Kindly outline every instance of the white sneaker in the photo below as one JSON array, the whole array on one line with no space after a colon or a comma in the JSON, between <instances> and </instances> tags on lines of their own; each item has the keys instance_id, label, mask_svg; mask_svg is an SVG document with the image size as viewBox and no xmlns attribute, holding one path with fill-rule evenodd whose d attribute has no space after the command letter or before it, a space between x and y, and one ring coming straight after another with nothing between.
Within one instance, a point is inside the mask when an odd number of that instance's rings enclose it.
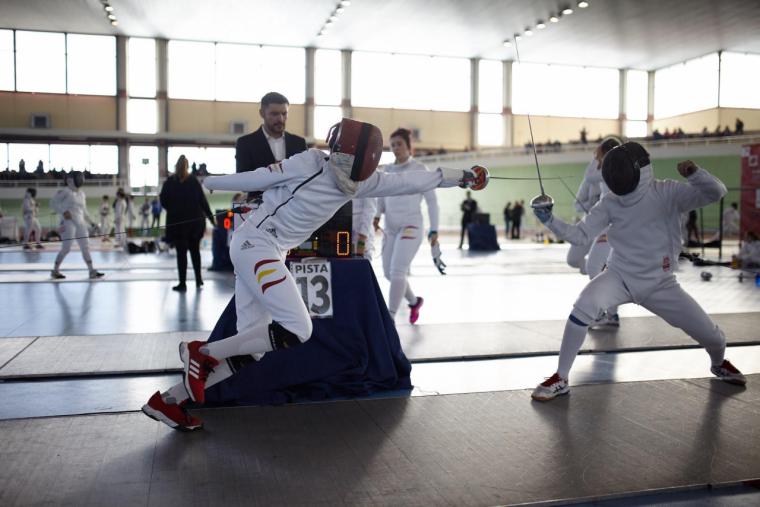
<instances>
[{"instance_id":1,"label":"white sneaker","mask_svg":"<svg viewBox=\"0 0 760 507\"><path fill-rule=\"evenodd\" d=\"M605 312L602 317L593 323L588 327L591 329L598 329L614 327L615 328L620 328L620 322L619 315L617 314L610 315L609 313Z\"/></svg>"},{"instance_id":2,"label":"white sneaker","mask_svg":"<svg viewBox=\"0 0 760 507\"><path fill-rule=\"evenodd\" d=\"M744 386L746 383L746 377L726 359L720 366L711 366L711 372L719 378L724 381L731 384Z\"/></svg>"},{"instance_id":3,"label":"white sneaker","mask_svg":"<svg viewBox=\"0 0 760 507\"><path fill-rule=\"evenodd\" d=\"M90 271L89 276L90 279L98 279L103 277L104 275L104 273L99 272L96 270L92 270L94 271Z\"/></svg>"},{"instance_id":4,"label":"white sneaker","mask_svg":"<svg viewBox=\"0 0 760 507\"><path fill-rule=\"evenodd\" d=\"M558 373L556 373L537 386L534 390L531 396L534 400L541 401L550 401L558 396L568 394L570 390L567 380L560 377Z\"/></svg>"}]
</instances>

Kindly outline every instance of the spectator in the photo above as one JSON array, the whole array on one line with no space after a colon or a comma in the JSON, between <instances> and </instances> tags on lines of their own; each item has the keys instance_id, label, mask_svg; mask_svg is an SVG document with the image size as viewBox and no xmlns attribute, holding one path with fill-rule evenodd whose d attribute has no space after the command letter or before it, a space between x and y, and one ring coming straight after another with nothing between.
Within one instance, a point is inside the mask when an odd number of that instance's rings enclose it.
<instances>
[{"instance_id":1,"label":"spectator","mask_svg":"<svg viewBox=\"0 0 760 507\"><path fill-rule=\"evenodd\" d=\"M23 158L19 160L19 173L22 175L26 175L25 162Z\"/></svg>"},{"instance_id":2,"label":"spectator","mask_svg":"<svg viewBox=\"0 0 760 507\"><path fill-rule=\"evenodd\" d=\"M760 267L760 242L756 233L748 231L746 235L745 241L739 253L733 257L733 266L741 268L756 268Z\"/></svg>"},{"instance_id":3,"label":"spectator","mask_svg":"<svg viewBox=\"0 0 760 507\"><path fill-rule=\"evenodd\" d=\"M720 125L717 125L715 130L714 132L714 136L719 137L723 135L724 135L722 130L721 129Z\"/></svg>"},{"instance_id":4,"label":"spectator","mask_svg":"<svg viewBox=\"0 0 760 507\"><path fill-rule=\"evenodd\" d=\"M512 209L512 230L511 239L520 239L520 233L521 223L522 217L524 213L524 200L519 200L521 201L516 201L514 206Z\"/></svg>"},{"instance_id":5,"label":"spectator","mask_svg":"<svg viewBox=\"0 0 760 507\"><path fill-rule=\"evenodd\" d=\"M743 135L744 133L744 124L740 118L736 118L735 127L735 134L738 135Z\"/></svg>"},{"instance_id":6,"label":"spectator","mask_svg":"<svg viewBox=\"0 0 760 507\"><path fill-rule=\"evenodd\" d=\"M140 228L143 235L147 234L149 224L149 220L151 209L151 205L148 201L147 195L146 196L140 208L141 225Z\"/></svg>"},{"instance_id":7,"label":"spectator","mask_svg":"<svg viewBox=\"0 0 760 507\"><path fill-rule=\"evenodd\" d=\"M658 129L654 129L652 135L653 140L660 140L664 137L663 136L659 131Z\"/></svg>"},{"instance_id":8,"label":"spectator","mask_svg":"<svg viewBox=\"0 0 760 507\"><path fill-rule=\"evenodd\" d=\"M34 172L34 174L38 176L38 177L44 174L44 165L42 160L39 160L36 168Z\"/></svg>"},{"instance_id":9,"label":"spectator","mask_svg":"<svg viewBox=\"0 0 760 507\"><path fill-rule=\"evenodd\" d=\"M153 198L151 205L152 220L151 224L151 228L160 227L160 219L162 208L158 198Z\"/></svg>"},{"instance_id":10,"label":"spectator","mask_svg":"<svg viewBox=\"0 0 760 507\"><path fill-rule=\"evenodd\" d=\"M236 142L236 173L252 171L281 161L307 149L305 139L285 131L289 107L289 101L285 96L276 92L269 92L262 97L259 113L263 121L261 127L254 132L238 138ZM249 194L252 199L260 199L261 192Z\"/></svg>"},{"instance_id":11,"label":"spectator","mask_svg":"<svg viewBox=\"0 0 760 507\"><path fill-rule=\"evenodd\" d=\"M477 202L471 198L471 194L469 190L466 193L466 199L461 203L460 208L462 212L460 242L458 248L462 250L467 225L471 223L477 210Z\"/></svg>"},{"instance_id":12,"label":"spectator","mask_svg":"<svg viewBox=\"0 0 760 507\"><path fill-rule=\"evenodd\" d=\"M704 127L703 128L701 134L702 137L709 137L710 135L710 134L706 126Z\"/></svg>"},{"instance_id":13,"label":"spectator","mask_svg":"<svg viewBox=\"0 0 760 507\"><path fill-rule=\"evenodd\" d=\"M202 188L197 179L189 174L188 161L182 154L175 165L175 173L168 178L163 185L160 195L161 206L167 210L166 231L167 241L173 243L177 252L177 264L179 280L179 285L172 287L175 291L186 292L187 254L189 250L195 276L196 288L203 287L203 282L201 274L200 242L205 232L205 216L214 226L214 218Z\"/></svg>"},{"instance_id":14,"label":"spectator","mask_svg":"<svg viewBox=\"0 0 760 507\"><path fill-rule=\"evenodd\" d=\"M509 240L509 236L511 217L512 210L511 207L511 202L507 202L507 203L503 211L503 213L505 224L505 237Z\"/></svg>"},{"instance_id":15,"label":"spectator","mask_svg":"<svg viewBox=\"0 0 760 507\"><path fill-rule=\"evenodd\" d=\"M725 136L731 136L732 134L732 133L728 125L726 125L723 131L722 135Z\"/></svg>"},{"instance_id":16,"label":"spectator","mask_svg":"<svg viewBox=\"0 0 760 507\"><path fill-rule=\"evenodd\" d=\"M587 131L584 126L580 132L580 140L582 144L588 144L587 133Z\"/></svg>"},{"instance_id":17,"label":"spectator","mask_svg":"<svg viewBox=\"0 0 760 507\"><path fill-rule=\"evenodd\" d=\"M687 231L687 246L697 246L701 244L701 239L699 231L697 224L698 215L696 210L692 210L688 212Z\"/></svg>"},{"instance_id":18,"label":"spectator","mask_svg":"<svg viewBox=\"0 0 760 507\"><path fill-rule=\"evenodd\" d=\"M724 237L726 237L738 235L739 231L739 220L740 218L738 210L738 203L732 202L728 209L724 211L722 219L723 233Z\"/></svg>"},{"instance_id":19,"label":"spectator","mask_svg":"<svg viewBox=\"0 0 760 507\"><path fill-rule=\"evenodd\" d=\"M134 199L132 194L128 194L126 197L126 207L127 227L127 231L133 229L134 222L137 218L134 210Z\"/></svg>"}]
</instances>

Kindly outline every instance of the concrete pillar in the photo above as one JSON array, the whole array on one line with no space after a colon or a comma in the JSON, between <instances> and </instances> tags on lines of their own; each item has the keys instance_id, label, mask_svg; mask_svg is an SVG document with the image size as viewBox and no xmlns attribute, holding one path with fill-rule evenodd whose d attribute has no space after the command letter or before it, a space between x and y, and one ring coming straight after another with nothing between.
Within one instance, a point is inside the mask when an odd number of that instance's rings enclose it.
<instances>
[{"instance_id":1,"label":"concrete pillar","mask_svg":"<svg viewBox=\"0 0 760 507\"><path fill-rule=\"evenodd\" d=\"M478 98L479 78L479 59L473 57L470 61L471 91L471 97L470 101L471 105L469 114L470 116L470 125L469 148L475 150L478 146L478 108L479 102Z\"/></svg>"},{"instance_id":2,"label":"concrete pillar","mask_svg":"<svg viewBox=\"0 0 760 507\"><path fill-rule=\"evenodd\" d=\"M654 109L655 97L655 71L648 71L648 89L647 122L647 135L651 137L653 130Z\"/></svg>"},{"instance_id":3,"label":"concrete pillar","mask_svg":"<svg viewBox=\"0 0 760 507\"><path fill-rule=\"evenodd\" d=\"M627 118L627 69L619 69L619 106L618 129L618 135L621 136L625 135L625 125Z\"/></svg>"},{"instance_id":4,"label":"concrete pillar","mask_svg":"<svg viewBox=\"0 0 760 507\"><path fill-rule=\"evenodd\" d=\"M119 35L116 39L116 85L117 90L116 95L116 121L115 130L121 133L126 133L127 78L127 37ZM119 140L118 145L118 179L126 181L128 177L128 153L129 145L126 140Z\"/></svg>"},{"instance_id":5,"label":"concrete pillar","mask_svg":"<svg viewBox=\"0 0 760 507\"><path fill-rule=\"evenodd\" d=\"M310 140L314 138L314 125L315 103L315 57L316 49L312 47L305 48L305 93L304 116L304 137Z\"/></svg>"},{"instance_id":6,"label":"concrete pillar","mask_svg":"<svg viewBox=\"0 0 760 507\"><path fill-rule=\"evenodd\" d=\"M343 117L351 118L353 115L351 99L352 95L351 82L351 74L352 70L351 63L352 50L341 50L342 84L341 105Z\"/></svg>"},{"instance_id":7,"label":"concrete pillar","mask_svg":"<svg viewBox=\"0 0 760 507\"><path fill-rule=\"evenodd\" d=\"M164 39L156 39L156 95L157 119L158 133L163 134L169 132L170 128L169 106L168 99L168 40ZM158 142L158 161L159 183L168 177L168 147L165 141Z\"/></svg>"},{"instance_id":8,"label":"concrete pillar","mask_svg":"<svg viewBox=\"0 0 760 507\"><path fill-rule=\"evenodd\" d=\"M503 142L506 147L510 147L514 145L513 134L514 127L513 126L514 121L512 111L512 61L503 61L503 109L502 113L504 125L504 137Z\"/></svg>"}]
</instances>

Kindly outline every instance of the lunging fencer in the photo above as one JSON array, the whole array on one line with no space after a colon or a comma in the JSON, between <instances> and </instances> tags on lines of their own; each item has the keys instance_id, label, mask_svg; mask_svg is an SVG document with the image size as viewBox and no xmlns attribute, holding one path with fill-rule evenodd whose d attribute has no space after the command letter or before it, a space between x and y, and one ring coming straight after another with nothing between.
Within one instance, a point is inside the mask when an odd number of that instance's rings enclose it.
<instances>
[{"instance_id":1,"label":"lunging fencer","mask_svg":"<svg viewBox=\"0 0 760 507\"><path fill-rule=\"evenodd\" d=\"M43 249L44 247L41 242L41 229L38 217L39 205L36 200L37 192L35 188L28 188L23 199L22 210L24 222L24 241L23 249L32 249L30 241L32 236L36 242L36 249Z\"/></svg>"},{"instance_id":2,"label":"lunging fencer","mask_svg":"<svg viewBox=\"0 0 760 507\"><path fill-rule=\"evenodd\" d=\"M382 256L384 276L390 283L389 295L387 303L390 314L394 319L403 298L407 301L410 311L409 321L412 325L418 320L420 310L424 300L414 294L408 280L410 266L425 236L421 202L424 196L428 209L430 228L427 237L432 249L438 244L439 208L434 188L421 193L383 197L378 199L378 208L374 221L374 226L378 226L381 216L385 214L385 224L382 249ZM384 166L384 171L389 174L397 174L413 172L429 172L426 166L411 156L411 131L401 128L391 133L390 146L395 157L395 163Z\"/></svg>"},{"instance_id":3,"label":"lunging fencer","mask_svg":"<svg viewBox=\"0 0 760 507\"><path fill-rule=\"evenodd\" d=\"M681 288L674 275L680 251L680 214L715 202L726 194L726 187L721 181L689 160L678 163L677 170L688 182L654 179L648 153L639 143L629 142L613 148L603 157L602 176L610 192L601 199L578 224L570 225L553 216L551 206L534 207L534 213L543 224L559 237L575 244L587 243L607 229L607 238L612 249L606 269L586 286L576 301L566 324L559 355L558 370L534 389L532 398L543 402L569 392L569 373L573 362L585 338L589 324L600 317L608 307L631 302L641 305L673 326L681 329L705 348L710 357L712 374L729 383L744 385L747 379L724 356L726 345L724 334L694 299Z\"/></svg>"},{"instance_id":4,"label":"lunging fencer","mask_svg":"<svg viewBox=\"0 0 760 507\"><path fill-rule=\"evenodd\" d=\"M65 277L60 271L61 264L69 252L74 241L78 243L83 258L89 270L89 279L101 278L105 275L94 268L89 248L89 237L88 224L95 225L87 211L85 193L81 188L84 182L83 172L77 171L70 171L65 178L66 187L58 191L52 199L50 204L54 211L61 215L62 231L62 246L56 257L54 267L51 273L52 279L64 279Z\"/></svg>"},{"instance_id":5,"label":"lunging fencer","mask_svg":"<svg viewBox=\"0 0 760 507\"><path fill-rule=\"evenodd\" d=\"M145 414L178 430L194 430L202 427L202 422L185 411L183 405L187 399L203 404L205 389L233 375L234 369L228 358L241 355L250 355L257 359L267 352L299 346L310 338L313 324L295 282L284 262L287 250L301 244L350 199L406 194L419 194L437 187L461 186L478 188L485 185L488 172L481 168L466 170L409 171L395 174L376 171L383 145L381 131L373 125L344 118L330 130L327 141L331 152L328 157L320 150L310 149L266 168L230 175L205 178L204 185L211 190L263 191L263 202L234 233L230 245L230 256L236 271L235 296L238 334L212 343L197 341L180 344L180 356L184 366L183 381L163 393L156 392L142 409Z\"/></svg>"}]
</instances>

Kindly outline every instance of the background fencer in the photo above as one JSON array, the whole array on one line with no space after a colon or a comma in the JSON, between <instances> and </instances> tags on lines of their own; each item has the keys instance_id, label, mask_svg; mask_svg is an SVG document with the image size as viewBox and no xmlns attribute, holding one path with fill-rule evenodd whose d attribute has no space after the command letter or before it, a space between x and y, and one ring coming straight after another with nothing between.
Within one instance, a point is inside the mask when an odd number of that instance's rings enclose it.
<instances>
[{"instance_id":1,"label":"background fencer","mask_svg":"<svg viewBox=\"0 0 760 507\"><path fill-rule=\"evenodd\" d=\"M111 207L108 195L103 195L99 209L100 223L100 232L103 236L102 239L103 242L108 242L110 233L110 217Z\"/></svg>"},{"instance_id":2,"label":"background fencer","mask_svg":"<svg viewBox=\"0 0 760 507\"><path fill-rule=\"evenodd\" d=\"M71 171L66 175L65 180L66 187L58 191L52 199L50 204L54 211L61 215L62 225L62 246L56 257L54 267L50 276L55 279L62 279L66 277L60 272L60 265L69 252L74 241L78 243L84 260L89 270L89 279L96 279L102 277L103 273L97 271L93 266L89 248L89 237L88 224L95 225L88 213L86 206L86 197L84 192L81 188L84 182L83 172L77 171Z\"/></svg>"},{"instance_id":3,"label":"background fencer","mask_svg":"<svg viewBox=\"0 0 760 507\"><path fill-rule=\"evenodd\" d=\"M592 188L588 193L598 196L595 202L587 201L584 205L586 210L590 210L599 198L607 194L609 190L602 178L602 159L613 148L620 145L621 141L614 137L607 137L596 147L594 158L596 165L588 167L581 187L586 186ZM612 250L607 239L606 229L593 240L585 261L586 273L591 280L603 271ZM612 306L607 308L602 316L592 324L591 328L608 326L619 327L620 323L617 306Z\"/></svg>"},{"instance_id":4,"label":"background fencer","mask_svg":"<svg viewBox=\"0 0 760 507\"><path fill-rule=\"evenodd\" d=\"M36 248L43 249L44 247L41 242L41 229L38 217L39 205L36 200L36 188L28 188L25 194L22 205L22 210L24 222L24 241L23 249L32 249L30 242L32 234L36 242Z\"/></svg>"},{"instance_id":5,"label":"background fencer","mask_svg":"<svg viewBox=\"0 0 760 507\"><path fill-rule=\"evenodd\" d=\"M574 206L577 212L583 216L596 204L601 196L599 183L601 180L601 174L596 175L599 168L600 170L600 162L597 158L596 151L585 169L583 178L575 197ZM566 257L566 261L569 266L579 270L581 274L587 274L586 267L586 257L592 245L592 242L581 244L571 244Z\"/></svg>"},{"instance_id":6,"label":"background fencer","mask_svg":"<svg viewBox=\"0 0 760 507\"><path fill-rule=\"evenodd\" d=\"M188 398L203 404L204 390L235 373L226 358L241 355L259 356L270 351L297 346L311 338L312 323L299 291L284 261L287 250L300 244L351 198L378 197L406 193L421 193L436 187L469 186L482 182L485 176L477 177L475 172L458 170L414 171L392 174L376 171L382 148L382 134L376 126L345 118L332 128L328 140L331 153L328 158L321 150L311 149L256 171L207 178L203 183L212 190L263 191L263 202L234 233L229 248L236 275L235 292L238 334L212 343L196 341L180 344L180 355L185 368L184 380L163 394L156 392L142 409L147 415L177 429L191 430L200 428L203 423L183 410L182 403Z\"/></svg>"},{"instance_id":7,"label":"background fencer","mask_svg":"<svg viewBox=\"0 0 760 507\"><path fill-rule=\"evenodd\" d=\"M385 215L382 255L384 276L390 283L388 302L388 308L392 318L396 315L402 299L405 298L410 309L409 323L413 324L418 320L420 309L424 301L422 297L417 297L412 290L408 280L409 268L425 236L421 204L423 196L427 204L430 226L427 236L432 248L438 241L439 208L434 188L421 193L383 197L378 199L378 207L374 224L378 225L381 215ZM428 170L426 166L411 156L411 134L409 130L401 128L391 133L390 146L395 157L395 162L384 167L385 173L394 174Z\"/></svg>"},{"instance_id":8,"label":"background fencer","mask_svg":"<svg viewBox=\"0 0 760 507\"><path fill-rule=\"evenodd\" d=\"M375 230L373 226L373 221L377 208L377 198L357 198L352 200L352 243L356 254L369 260L373 259L374 251L374 242Z\"/></svg>"},{"instance_id":9,"label":"background fencer","mask_svg":"<svg viewBox=\"0 0 760 507\"><path fill-rule=\"evenodd\" d=\"M609 150L602 162L602 176L610 192L601 199L578 224L570 225L553 216L551 207L533 210L540 221L559 237L576 244L584 244L608 228L607 237L612 249L605 271L593 279L584 289L576 301L566 324L561 346L557 372L535 388L531 397L542 402L569 392L568 378L572 364L585 338L588 325L600 316L608 306L632 302L637 303L682 330L704 347L710 356L712 373L726 382L744 385L747 379L724 357L726 344L724 334L695 300L681 288L674 275L680 251L680 215L683 211L701 207L718 200L726 194L726 188L721 181L691 161L679 162L677 170L688 182L654 179L648 153L639 143L629 142Z\"/></svg>"}]
</instances>

